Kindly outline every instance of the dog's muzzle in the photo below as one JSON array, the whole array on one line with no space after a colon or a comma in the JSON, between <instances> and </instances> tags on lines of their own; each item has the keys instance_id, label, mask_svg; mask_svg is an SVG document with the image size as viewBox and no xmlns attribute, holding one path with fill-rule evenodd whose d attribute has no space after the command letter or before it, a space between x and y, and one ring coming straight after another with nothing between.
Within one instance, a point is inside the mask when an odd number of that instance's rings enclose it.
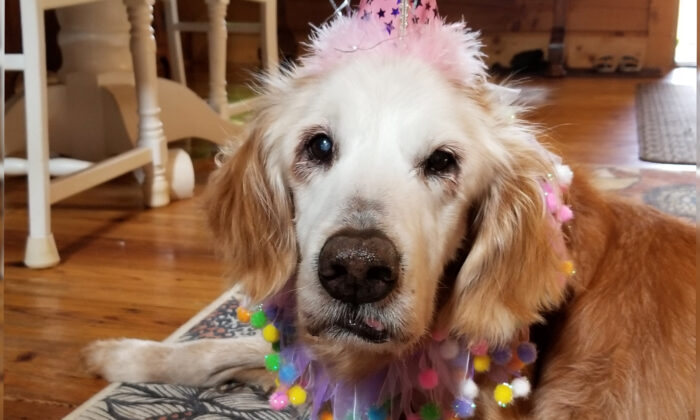
<instances>
[{"instance_id":1,"label":"dog's muzzle","mask_svg":"<svg viewBox=\"0 0 700 420\"><path fill-rule=\"evenodd\" d=\"M394 244L382 232L375 230L344 230L328 238L319 255L318 268L318 274L320 282L329 295L342 302L355 305L380 301L390 294L396 287L399 273L400 257Z\"/></svg>"}]
</instances>

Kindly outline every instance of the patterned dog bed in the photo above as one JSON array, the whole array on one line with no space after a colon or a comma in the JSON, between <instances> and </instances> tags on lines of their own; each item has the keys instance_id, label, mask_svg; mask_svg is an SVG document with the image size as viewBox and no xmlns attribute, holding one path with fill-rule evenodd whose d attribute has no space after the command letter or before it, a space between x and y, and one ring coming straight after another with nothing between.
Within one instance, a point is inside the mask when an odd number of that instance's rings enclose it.
<instances>
[{"instance_id":1,"label":"patterned dog bed","mask_svg":"<svg viewBox=\"0 0 700 420\"><path fill-rule=\"evenodd\" d=\"M278 420L297 419L302 416L291 407L283 411L274 411L269 408L266 392L261 388L245 384L230 383L214 388L199 388L183 386L158 384L131 384L126 383L109 386L65 418L72 420L175 420L186 419L209 420L229 419L252 420ZM229 291L165 341L186 341L207 338L229 338L237 336L250 336L260 333L247 324L238 323L235 312L239 300L235 291Z\"/></svg>"}]
</instances>

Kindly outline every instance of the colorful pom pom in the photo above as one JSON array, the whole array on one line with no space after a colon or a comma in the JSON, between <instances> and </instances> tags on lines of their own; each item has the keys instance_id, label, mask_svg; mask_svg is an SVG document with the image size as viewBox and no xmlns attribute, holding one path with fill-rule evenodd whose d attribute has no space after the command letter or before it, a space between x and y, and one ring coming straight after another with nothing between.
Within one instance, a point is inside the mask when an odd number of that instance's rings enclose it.
<instances>
[{"instance_id":1,"label":"colorful pom pom","mask_svg":"<svg viewBox=\"0 0 700 420\"><path fill-rule=\"evenodd\" d=\"M459 399L454 402L452 407L457 418L468 418L473 416L475 411L476 406L473 401L469 400Z\"/></svg>"},{"instance_id":2,"label":"colorful pom pom","mask_svg":"<svg viewBox=\"0 0 700 420\"><path fill-rule=\"evenodd\" d=\"M277 353L273 353L265 355L264 360L265 367L268 371L273 372L275 372L279 370L280 366L280 355Z\"/></svg>"},{"instance_id":3,"label":"colorful pom pom","mask_svg":"<svg viewBox=\"0 0 700 420\"><path fill-rule=\"evenodd\" d=\"M440 354L442 358L446 360L451 360L458 356L459 351L459 347L458 343L454 340L450 339L446 339L445 341L441 343L440 348Z\"/></svg>"},{"instance_id":4,"label":"colorful pom pom","mask_svg":"<svg viewBox=\"0 0 700 420\"><path fill-rule=\"evenodd\" d=\"M422 405L420 409L420 416L421 420L440 420L441 414L440 408L436 403L429 402Z\"/></svg>"},{"instance_id":5,"label":"colorful pom pom","mask_svg":"<svg viewBox=\"0 0 700 420\"><path fill-rule=\"evenodd\" d=\"M319 417L319 420L333 420L333 415L332 413L328 411L325 411L321 413Z\"/></svg>"},{"instance_id":6,"label":"colorful pom pom","mask_svg":"<svg viewBox=\"0 0 700 420\"><path fill-rule=\"evenodd\" d=\"M251 326L258 329L262 329L266 324L267 326L268 321L267 317L264 311L262 309L256 311L252 314L250 318L250 322Z\"/></svg>"},{"instance_id":7,"label":"colorful pom pom","mask_svg":"<svg viewBox=\"0 0 700 420\"><path fill-rule=\"evenodd\" d=\"M476 343L470 347L470 351L473 355L478 356L482 356L487 354L488 350L488 345L486 341L485 340L481 340Z\"/></svg>"},{"instance_id":8,"label":"colorful pom pom","mask_svg":"<svg viewBox=\"0 0 700 420\"><path fill-rule=\"evenodd\" d=\"M461 383L460 388L461 396L467 399L472 401L476 399L479 393L479 389L475 382L470 377Z\"/></svg>"},{"instance_id":9,"label":"colorful pom pom","mask_svg":"<svg viewBox=\"0 0 700 420\"><path fill-rule=\"evenodd\" d=\"M575 274L575 270L573 262L569 260L567 260L562 262L561 267L562 272L569 276Z\"/></svg>"},{"instance_id":10,"label":"colorful pom pom","mask_svg":"<svg viewBox=\"0 0 700 420\"><path fill-rule=\"evenodd\" d=\"M556 169L557 177L559 181L561 186L564 187L569 186L572 182L573 176L573 172L568 165L557 164Z\"/></svg>"},{"instance_id":11,"label":"colorful pom pom","mask_svg":"<svg viewBox=\"0 0 700 420\"><path fill-rule=\"evenodd\" d=\"M251 316L250 312L246 309L242 307L238 307L236 310L236 313L238 321L242 323L249 323L250 321Z\"/></svg>"},{"instance_id":12,"label":"colorful pom pom","mask_svg":"<svg viewBox=\"0 0 700 420\"><path fill-rule=\"evenodd\" d=\"M491 359L495 364L500 365L505 365L511 360L512 356L512 352L510 348L506 347L503 347L496 350L491 353Z\"/></svg>"},{"instance_id":13,"label":"colorful pom pom","mask_svg":"<svg viewBox=\"0 0 700 420\"><path fill-rule=\"evenodd\" d=\"M556 194L552 192L553 193L547 193L546 196L546 201L549 212L552 213L556 212L559 206L559 200Z\"/></svg>"},{"instance_id":14,"label":"colorful pom pom","mask_svg":"<svg viewBox=\"0 0 700 420\"><path fill-rule=\"evenodd\" d=\"M483 373L483 372L487 372L490 368L490 358L487 354L482 356L478 356L474 357L473 365L476 372Z\"/></svg>"},{"instance_id":15,"label":"colorful pom pom","mask_svg":"<svg viewBox=\"0 0 700 420\"><path fill-rule=\"evenodd\" d=\"M280 341L278 341L273 343L272 344L272 350L276 352L279 352L281 349Z\"/></svg>"},{"instance_id":16,"label":"colorful pom pom","mask_svg":"<svg viewBox=\"0 0 700 420\"><path fill-rule=\"evenodd\" d=\"M420 420L420 416L417 414L413 413L406 415L406 420Z\"/></svg>"},{"instance_id":17,"label":"colorful pom pom","mask_svg":"<svg viewBox=\"0 0 700 420\"><path fill-rule=\"evenodd\" d=\"M425 369L419 373L418 379L420 387L426 390L432 389L438 386L439 380L438 375L436 371L432 369Z\"/></svg>"},{"instance_id":18,"label":"colorful pom pom","mask_svg":"<svg viewBox=\"0 0 700 420\"><path fill-rule=\"evenodd\" d=\"M513 391L509 384L500 384L495 387L494 392L494 398L500 407L505 407L512 402L513 398Z\"/></svg>"},{"instance_id":19,"label":"colorful pom pom","mask_svg":"<svg viewBox=\"0 0 700 420\"><path fill-rule=\"evenodd\" d=\"M565 223L569 221L573 218L573 213L570 207L566 205L562 205L559 209L556 216L558 221L562 223Z\"/></svg>"},{"instance_id":20,"label":"colorful pom pom","mask_svg":"<svg viewBox=\"0 0 700 420\"><path fill-rule=\"evenodd\" d=\"M519 359L525 364L531 364L536 360L537 356L537 352L536 348L534 344L530 342L521 342L517 348L517 354Z\"/></svg>"},{"instance_id":21,"label":"colorful pom pom","mask_svg":"<svg viewBox=\"0 0 700 420\"><path fill-rule=\"evenodd\" d=\"M514 398L523 398L529 395L531 390L531 386L529 381L526 377L514 378L511 383L511 387L513 391Z\"/></svg>"},{"instance_id":22,"label":"colorful pom pom","mask_svg":"<svg viewBox=\"0 0 700 420\"><path fill-rule=\"evenodd\" d=\"M279 380L286 385L292 385L297 378L298 374L297 370L294 365L290 364L285 364L280 367L279 372Z\"/></svg>"},{"instance_id":23,"label":"colorful pom pom","mask_svg":"<svg viewBox=\"0 0 700 420\"><path fill-rule=\"evenodd\" d=\"M282 410L288 406L289 402L289 398L285 393L279 392L275 392L270 396L269 401L271 408L275 410Z\"/></svg>"},{"instance_id":24,"label":"colorful pom pom","mask_svg":"<svg viewBox=\"0 0 700 420\"><path fill-rule=\"evenodd\" d=\"M367 415L368 420L385 420L387 417L387 413L385 408L380 406L378 407L372 407L368 410Z\"/></svg>"},{"instance_id":25,"label":"colorful pom pom","mask_svg":"<svg viewBox=\"0 0 700 420\"><path fill-rule=\"evenodd\" d=\"M278 329L272 324L270 323L263 328L262 333L263 337L267 342L272 343L278 342L280 338L280 333Z\"/></svg>"},{"instance_id":26,"label":"colorful pom pom","mask_svg":"<svg viewBox=\"0 0 700 420\"><path fill-rule=\"evenodd\" d=\"M289 400L293 406L297 406L301 405L305 403L307 398L307 393L302 387L298 385L294 385L289 389L288 394Z\"/></svg>"}]
</instances>

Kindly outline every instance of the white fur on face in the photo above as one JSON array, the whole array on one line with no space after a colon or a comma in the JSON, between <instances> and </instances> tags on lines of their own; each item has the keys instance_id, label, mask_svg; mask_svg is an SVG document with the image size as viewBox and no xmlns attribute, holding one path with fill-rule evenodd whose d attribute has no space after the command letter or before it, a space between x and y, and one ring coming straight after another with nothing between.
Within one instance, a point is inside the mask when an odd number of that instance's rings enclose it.
<instances>
[{"instance_id":1,"label":"white fur on face","mask_svg":"<svg viewBox=\"0 0 700 420\"><path fill-rule=\"evenodd\" d=\"M299 259L296 288L301 326L320 328L320 339L346 340L350 344L381 350L397 349L396 344L411 345L428 328L433 316L436 291L444 267L455 254L466 229L466 210L491 175L492 161L505 158L503 146L491 138L488 115L455 85L424 63L408 58L388 60L377 55L366 55L308 82L300 83L279 100L273 113L280 117L273 122L265 138L269 170L281 171L287 188L293 196ZM325 336L322 329L341 314L342 305L327 294L317 276L318 255L327 239L337 232L347 228L380 230L393 242L401 257L401 269L397 289L384 301L361 305L360 311L365 317L380 320L392 335L387 344L370 344L352 336ZM333 140L335 156L330 166L317 168L303 176L293 173L305 132L314 127L322 127ZM428 178L422 170L423 162L438 148L447 148L457 156L459 169L451 179Z\"/></svg>"}]
</instances>

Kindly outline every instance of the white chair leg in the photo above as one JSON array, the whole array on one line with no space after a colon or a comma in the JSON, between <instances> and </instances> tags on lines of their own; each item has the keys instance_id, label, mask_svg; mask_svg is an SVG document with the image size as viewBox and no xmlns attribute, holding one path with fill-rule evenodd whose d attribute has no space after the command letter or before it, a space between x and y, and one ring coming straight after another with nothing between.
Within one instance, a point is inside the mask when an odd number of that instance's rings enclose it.
<instances>
[{"instance_id":1,"label":"white chair leg","mask_svg":"<svg viewBox=\"0 0 700 420\"><path fill-rule=\"evenodd\" d=\"M174 80L186 86L186 76L184 66L184 62L182 50L181 31L175 27L179 23L178 4L177 0L164 0L165 12L166 31L168 38L168 44L172 76Z\"/></svg>"},{"instance_id":2,"label":"white chair leg","mask_svg":"<svg viewBox=\"0 0 700 420\"><path fill-rule=\"evenodd\" d=\"M154 0L124 0L131 26L130 37L130 47L132 55L138 101L139 123L139 145L150 147L152 151L152 164L146 167L146 180L144 184L145 201L148 206L153 207L163 206L169 203L169 188L166 176L167 154L167 145L163 130L157 93L156 46L152 26Z\"/></svg>"},{"instance_id":3,"label":"white chair leg","mask_svg":"<svg viewBox=\"0 0 700 420\"><path fill-rule=\"evenodd\" d=\"M48 167L48 143L47 112L45 47L43 10L38 7L39 2L35 0L21 0L21 16L24 64L26 121L27 158L29 167L28 181L29 232L25 250L24 264L32 268L43 268L55 265L60 260L53 235L51 231L50 182Z\"/></svg>"},{"instance_id":4,"label":"white chair leg","mask_svg":"<svg viewBox=\"0 0 700 420\"><path fill-rule=\"evenodd\" d=\"M209 53L209 75L210 79L209 102L213 109L223 118L228 119L228 98L226 84L226 42L227 38L226 11L230 0L206 0L209 17L208 43Z\"/></svg>"},{"instance_id":5,"label":"white chair leg","mask_svg":"<svg viewBox=\"0 0 700 420\"><path fill-rule=\"evenodd\" d=\"M260 3L261 11L261 16L263 28L262 39L262 60L264 68L271 72L277 71L279 66L277 28L277 0L267 0Z\"/></svg>"}]
</instances>

